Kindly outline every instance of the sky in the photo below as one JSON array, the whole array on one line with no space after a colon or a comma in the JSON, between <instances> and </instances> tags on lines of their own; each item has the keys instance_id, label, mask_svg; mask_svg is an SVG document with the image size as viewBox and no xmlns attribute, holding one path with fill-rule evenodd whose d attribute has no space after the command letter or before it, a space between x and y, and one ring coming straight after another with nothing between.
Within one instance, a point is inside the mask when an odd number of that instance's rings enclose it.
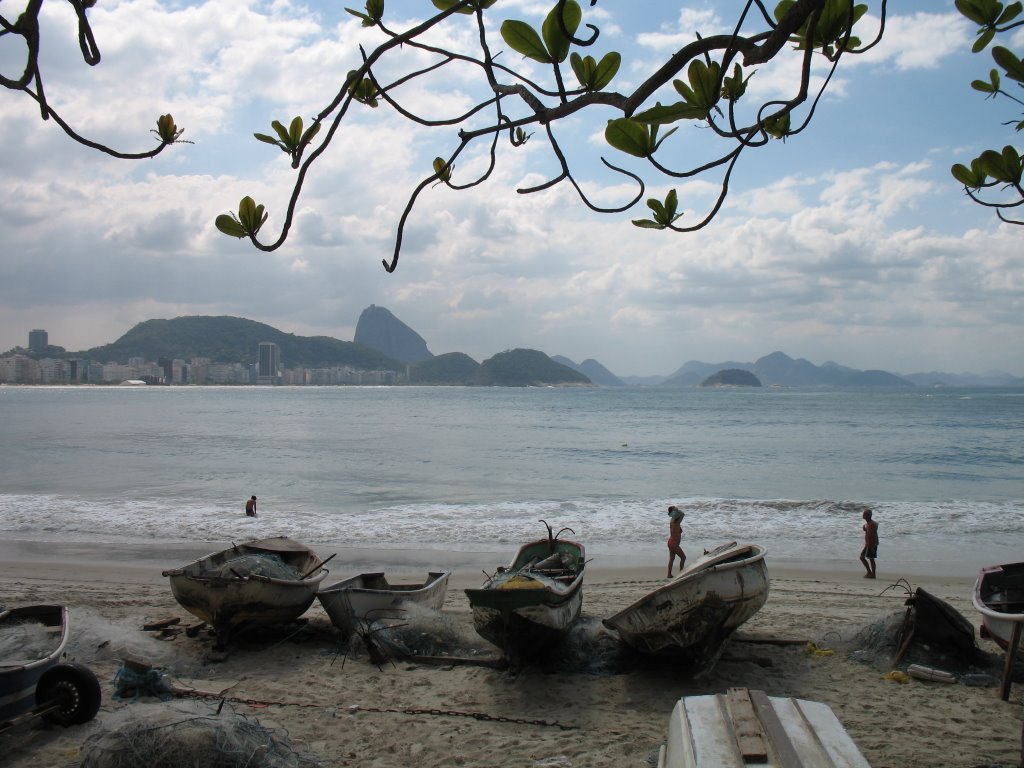
<instances>
[{"instance_id":1,"label":"sky","mask_svg":"<svg viewBox=\"0 0 1024 768\"><path fill-rule=\"evenodd\" d=\"M351 340L362 309L382 305L423 336L433 354L462 351L479 361L517 346L601 363L619 376L667 375L689 360L751 362L776 350L809 361L896 372L1024 372L1024 227L1000 224L991 212L971 203L949 173L950 165L1018 140L1004 123L1021 115L1007 99L987 100L969 85L992 69L991 55L970 53L975 31L949 0L891 1L883 41L865 55L844 57L803 133L743 154L732 176L729 197L710 226L688 235L636 228L629 221L649 215L644 200L678 189L684 224L701 220L716 197L720 175L669 180L603 141L609 107L577 113L553 127L581 189L598 205L618 208L636 195L632 181L603 167L601 160L646 176L642 201L623 213L594 214L567 181L526 196L515 191L556 177L559 169L540 129L519 149L500 142L495 169L484 183L462 191L428 186L410 214L398 269L388 274L398 222L413 190L458 143L458 126L418 126L388 107L354 106L305 180L287 242L270 253L217 232L213 221L249 194L270 211L260 240L277 241L296 175L284 153L252 137L299 114L308 122L336 96L347 73L384 39L343 10L357 2L99 0L89 17L103 60L94 68L82 62L70 4L45 3L41 66L48 100L82 135L123 151L151 149L157 116L172 113L186 140L148 161L119 161L73 143L23 94L0 90L0 351L27 345L31 328L47 329L51 343L77 351L112 342L143 320L191 315L232 315L266 323L286 332ZM601 0L583 14L602 34L583 56L619 52L624 63L609 89L627 93L695 36L728 33L739 18L741 3ZM477 69L448 67L395 91L406 109L435 121L464 113L486 92ZM489 44L500 60L539 82L551 83L551 68L525 60L502 41L496 29L506 17L539 26L553 2L497 0ZM656 155L671 169L686 170L728 151L704 128L683 126ZM747 108L793 93L800 60L788 52L753 74ZM406 30L435 11L427 0L386 0L386 18L393 29ZM475 55L477 37L468 17L456 17L430 41ZM404 48L383 58L375 71L387 83L434 60ZM453 182L465 185L486 170L487 147L473 145L456 160ZM24 50L0 36L0 74L20 75ZM871 2L857 34L866 41L878 31L878 2ZM1000 42L1024 49L1024 30ZM509 114L525 115L522 102L506 101ZM811 70L814 84L827 73L822 60ZM678 99L670 87L654 97L667 103Z\"/></svg>"}]
</instances>

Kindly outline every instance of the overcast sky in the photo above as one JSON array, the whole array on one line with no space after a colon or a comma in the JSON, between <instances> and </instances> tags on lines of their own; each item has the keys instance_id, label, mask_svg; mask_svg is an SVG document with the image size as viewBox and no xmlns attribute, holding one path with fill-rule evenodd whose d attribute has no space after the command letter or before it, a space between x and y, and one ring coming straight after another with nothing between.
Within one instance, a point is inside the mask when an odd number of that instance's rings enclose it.
<instances>
[{"instance_id":1,"label":"overcast sky","mask_svg":"<svg viewBox=\"0 0 1024 768\"><path fill-rule=\"evenodd\" d=\"M428 188L411 215L398 270L386 273L400 212L437 155L447 156L457 144L457 129L416 127L387 107L354 109L307 179L288 243L270 254L216 232L213 221L251 194L271 212L261 239L277 240L295 174L283 153L251 137L299 114L307 121L333 99L345 76L382 38L343 10L344 0L300 2L100 0L89 16L104 60L97 68L82 63L69 4L46 3L43 68L47 97L87 137L130 152L151 148L156 117L170 111L189 141L145 162L116 161L74 144L23 95L0 91L0 351L27 344L29 329L46 328L51 342L74 351L114 341L141 320L201 314L244 316L296 334L352 339L359 313L371 303L386 307L425 338L432 353L462 351L480 361L509 348L528 347L580 361L592 357L619 375L669 374L686 361L750 361L777 350L813 361L898 372L1002 370L1024 376L1024 227L999 224L992 214L970 203L949 174L949 166L1016 140L1004 123L1021 112L1005 99L987 101L969 86L993 66L988 53L970 54L974 31L949 0L892 2L884 42L865 56L845 58L806 132L741 158L724 208L712 226L691 235L642 230L628 222L648 215L643 202L621 215L590 213L567 182L529 196L514 191L553 177L558 171L541 130L520 150L502 146L492 178L470 191ZM625 93L693 36L728 32L736 22L738 3L601 0L583 16L602 30L593 55L619 50L624 62L612 89ZM638 172L645 166L603 143L607 110L573 118L555 129L585 190L601 205L619 206L635 194L629 183L600 166L600 157ZM479 77L456 69L400 92L405 107L434 119L464 112L479 92ZM706 131L680 130L657 157L680 170L707 161L714 147ZM752 77L749 99L781 98L793 91L797 60L789 56ZM703 217L716 190L711 179L676 183L687 223ZM428 0L386 0L391 27L403 30L434 10ZM540 23L552 3L498 0L493 16ZM429 61L408 49L380 65L384 81ZM437 41L472 52L473 30L462 16ZM0 73L15 77L24 65L9 35L0 39ZM457 161L454 182L465 183L478 174L487 153L472 150ZM490 44L507 66L523 63L495 34ZM662 197L673 184L648 174L648 196ZM526 61L523 69L539 81L550 77L550 70ZM873 38L878 19L866 18L859 36ZM1024 48L1024 31L1006 43Z\"/></svg>"}]
</instances>

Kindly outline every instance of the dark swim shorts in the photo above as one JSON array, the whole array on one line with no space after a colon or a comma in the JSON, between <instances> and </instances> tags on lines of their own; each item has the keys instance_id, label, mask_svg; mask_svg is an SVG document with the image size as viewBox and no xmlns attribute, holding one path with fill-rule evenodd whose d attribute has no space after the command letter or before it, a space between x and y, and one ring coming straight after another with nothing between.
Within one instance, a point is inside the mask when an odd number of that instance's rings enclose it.
<instances>
[{"instance_id":1,"label":"dark swim shorts","mask_svg":"<svg viewBox=\"0 0 1024 768\"><path fill-rule=\"evenodd\" d=\"M877 545L873 547L866 547L862 549L861 556L866 559L877 559Z\"/></svg>"}]
</instances>

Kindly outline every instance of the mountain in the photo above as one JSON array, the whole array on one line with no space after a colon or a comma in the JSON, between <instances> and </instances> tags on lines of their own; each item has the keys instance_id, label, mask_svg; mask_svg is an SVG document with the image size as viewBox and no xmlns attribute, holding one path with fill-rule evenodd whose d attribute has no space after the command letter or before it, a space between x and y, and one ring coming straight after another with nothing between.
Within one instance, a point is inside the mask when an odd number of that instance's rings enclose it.
<instances>
[{"instance_id":1,"label":"mountain","mask_svg":"<svg viewBox=\"0 0 1024 768\"><path fill-rule=\"evenodd\" d=\"M407 364L418 363L433 357L424 340L418 333L397 318L388 309L371 305L363 310L358 320L355 332L354 342L375 349L389 357Z\"/></svg>"},{"instance_id":2,"label":"mountain","mask_svg":"<svg viewBox=\"0 0 1024 768\"><path fill-rule=\"evenodd\" d=\"M473 385L481 365L464 353L455 352L439 355L410 366L409 373L409 383L414 384L451 385Z\"/></svg>"},{"instance_id":3,"label":"mountain","mask_svg":"<svg viewBox=\"0 0 1024 768\"><path fill-rule=\"evenodd\" d=\"M839 365L831 361L821 366L817 366L804 359L794 359L781 352L773 352L752 363L728 362L713 364L696 361L687 362L661 385L665 386L686 387L698 386L709 376L721 370L739 370L751 372L765 386L802 387L873 387L878 388L901 387L913 387L914 383L903 377L880 370L862 371Z\"/></svg>"},{"instance_id":4,"label":"mountain","mask_svg":"<svg viewBox=\"0 0 1024 768\"><path fill-rule=\"evenodd\" d=\"M612 373L598 361L589 358L578 364L566 357L559 355L554 355L551 359L584 375L594 384L600 386L625 386L625 382Z\"/></svg>"},{"instance_id":5,"label":"mountain","mask_svg":"<svg viewBox=\"0 0 1024 768\"><path fill-rule=\"evenodd\" d=\"M250 364L255 360L259 342L273 342L279 345L283 367L322 367L347 365L367 370L379 369L401 371L405 366L369 347L324 336L306 337L285 333L268 325L247 319L227 316L187 316L171 319L154 319L139 323L113 343L74 354L78 356L98 361L127 363L129 358L138 357L151 361L167 358L191 359L198 357L218 362Z\"/></svg>"},{"instance_id":6,"label":"mountain","mask_svg":"<svg viewBox=\"0 0 1024 768\"><path fill-rule=\"evenodd\" d=\"M700 386L703 387L761 387L762 385L759 379L752 373L748 371L740 369L724 369L714 374L703 381Z\"/></svg>"},{"instance_id":7,"label":"mountain","mask_svg":"<svg viewBox=\"0 0 1024 768\"><path fill-rule=\"evenodd\" d=\"M483 386L523 386L584 385L593 385L585 375L553 360L541 351L527 349L517 349L497 354L482 363L476 375L475 384Z\"/></svg>"}]
</instances>

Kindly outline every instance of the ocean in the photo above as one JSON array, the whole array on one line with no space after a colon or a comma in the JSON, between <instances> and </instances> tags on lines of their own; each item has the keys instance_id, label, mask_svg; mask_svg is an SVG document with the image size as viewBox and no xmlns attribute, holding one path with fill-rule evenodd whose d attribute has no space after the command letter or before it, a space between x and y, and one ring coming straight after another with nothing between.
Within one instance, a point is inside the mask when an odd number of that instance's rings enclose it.
<instances>
[{"instance_id":1,"label":"ocean","mask_svg":"<svg viewBox=\"0 0 1024 768\"><path fill-rule=\"evenodd\" d=\"M889 565L968 575L984 564L1024 560L1024 390L913 389L908 391L722 390L643 388L252 387L0 387L0 539L31 542L150 544L230 541L267 535L288 535L314 546L414 551L426 560L482 552L510 554L519 542L545 534L540 520L571 529L597 563L665 563L668 504L685 507L684 548L689 551L731 540L761 543L772 561L826 563L858 568L863 507L874 508L880 531L879 572ZM244 499L257 494L259 518L245 518Z\"/></svg>"}]
</instances>

